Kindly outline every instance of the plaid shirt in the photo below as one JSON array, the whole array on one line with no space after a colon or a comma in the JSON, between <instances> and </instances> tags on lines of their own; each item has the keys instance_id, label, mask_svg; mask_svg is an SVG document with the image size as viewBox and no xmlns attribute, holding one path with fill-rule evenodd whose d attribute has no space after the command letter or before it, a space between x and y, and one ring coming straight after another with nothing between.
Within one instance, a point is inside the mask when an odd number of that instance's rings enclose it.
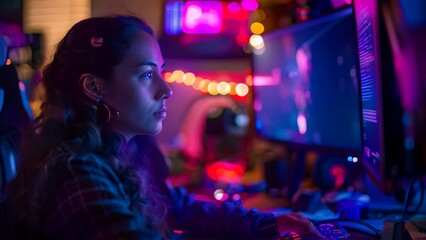
<instances>
[{"instance_id":1,"label":"plaid shirt","mask_svg":"<svg viewBox=\"0 0 426 240\"><path fill-rule=\"evenodd\" d=\"M34 226L32 238L49 239L74 239L81 240L88 239L92 240L99 239L175 239L176 235L172 234L166 237L160 232L149 226L143 215L133 210L131 199L120 179L108 164L97 156L92 154L71 157L63 154L60 156L55 156L47 168L47 177L45 181L45 197L39 198L41 209L40 214L41 221ZM275 219L272 215L259 213L255 210L248 211L240 206L226 203L219 205L209 202L195 200L194 196L186 193L182 188L171 189L172 212L177 223L176 228L183 231L183 236L189 236L193 239L277 239L278 233Z\"/></svg>"},{"instance_id":2,"label":"plaid shirt","mask_svg":"<svg viewBox=\"0 0 426 240\"><path fill-rule=\"evenodd\" d=\"M43 219L42 229L43 235L50 239L76 239L80 240L87 239L162 239L162 234L154 229L149 227L143 216L132 210L131 199L120 179L110 166L96 155L84 155L80 156L62 156L51 162L47 170L47 179L46 183L47 199L44 200L47 206L43 206L45 215Z\"/></svg>"}]
</instances>

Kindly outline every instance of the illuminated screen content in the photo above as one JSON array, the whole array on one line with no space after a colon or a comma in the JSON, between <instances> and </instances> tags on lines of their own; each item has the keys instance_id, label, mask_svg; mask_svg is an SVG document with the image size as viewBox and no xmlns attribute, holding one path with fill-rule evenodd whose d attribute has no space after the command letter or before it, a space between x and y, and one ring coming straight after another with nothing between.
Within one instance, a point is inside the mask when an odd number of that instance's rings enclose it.
<instances>
[{"instance_id":1,"label":"illuminated screen content","mask_svg":"<svg viewBox=\"0 0 426 240\"><path fill-rule=\"evenodd\" d=\"M378 10L377 1L365 0L360 0L354 3L356 14L356 20L358 39L360 70L360 81L361 87L362 107L364 152L363 158L372 172L376 178L380 178L382 174L380 142L380 126L379 115L382 114L378 111L379 107L379 99L377 87L378 81L378 58L379 52L377 39L379 30L374 27L378 25Z\"/></svg>"},{"instance_id":2,"label":"illuminated screen content","mask_svg":"<svg viewBox=\"0 0 426 240\"><path fill-rule=\"evenodd\" d=\"M352 8L347 8L326 16L281 29L264 35L264 49L253 55L255 128L261 136L269 139L305 145L362 152L360 104L357 70L357 55L356 29Z\"/></svg>"}]
</instances>

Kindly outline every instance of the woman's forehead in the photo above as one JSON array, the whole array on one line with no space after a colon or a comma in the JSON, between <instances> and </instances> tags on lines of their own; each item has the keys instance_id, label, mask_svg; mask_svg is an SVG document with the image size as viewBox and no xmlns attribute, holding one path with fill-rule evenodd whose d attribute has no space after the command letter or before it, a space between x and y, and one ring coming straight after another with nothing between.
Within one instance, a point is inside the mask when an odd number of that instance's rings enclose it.
<instances>
[{"instance_id":1,"label":"woman's forehead","mask_svg":"<svg viewBox=\"0 0 426 240\"><path fill-rule=\"evenodd\" d=\"M158 43L155 37L141 30L133 39L131 46L127 51L124 58L123 63L131 65L135 67L139 66L146 63L150 65L155 65L159 67L163 66L164 62L160 48Z\"/></svg>"}]
</instances>

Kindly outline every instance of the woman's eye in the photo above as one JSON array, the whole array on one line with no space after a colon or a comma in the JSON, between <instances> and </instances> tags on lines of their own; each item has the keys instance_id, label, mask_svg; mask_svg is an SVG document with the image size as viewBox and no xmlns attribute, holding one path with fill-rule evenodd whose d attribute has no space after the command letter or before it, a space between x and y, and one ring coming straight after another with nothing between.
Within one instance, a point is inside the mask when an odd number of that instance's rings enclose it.
<instances>
[{"instance_id":1,"label":"woman's eye","mask_svg":"<svg viewBox=\"0 0 426 240\"><path fill-rule=\"evenodd\" d=\"M149 79L153 77L153 72L152 71L148 71L144 73L140 76L143 78L148 78Z\"/></svg>"}]
</instances>

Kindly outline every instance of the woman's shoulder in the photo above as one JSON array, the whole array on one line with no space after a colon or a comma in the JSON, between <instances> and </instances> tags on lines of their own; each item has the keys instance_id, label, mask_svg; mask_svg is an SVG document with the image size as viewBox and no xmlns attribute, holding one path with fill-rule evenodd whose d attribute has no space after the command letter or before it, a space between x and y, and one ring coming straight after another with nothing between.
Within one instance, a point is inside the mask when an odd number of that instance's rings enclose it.
<instances>
[{"instance_id":1,"label":"woman's shoulder","mask_svg":"<svg viewBox=\"0 0 426 240\"><path fill-rule=\"evenodd\" d=\"M112 160L107 157L95 152L83 152L72 149L66 146L61 146L51 152L47 157L45 169L49 172L54 172L62 174L82 175L86 174L93 175L103 175L116 176L115 175L112 165Z\"/></svg>"},{"instance_id":2,"label":"woman's shoulder","mask_svg":"<svg viewBox=\"0 0 426 240\"><path fill-rule=\"evenodd\" d=\"M123 182L116 170L108 163L108 159L100 154L89 152L78 152L68 149L60 148L51 153L45 167L46 175L50 182L54 182L52 188L66 188L69 193L70 189L76 188L77 192L82 190L79 188L85 188L110 189L107 191L116 191L121 194L125 193Z\"/></svg>"}]
</instances>

